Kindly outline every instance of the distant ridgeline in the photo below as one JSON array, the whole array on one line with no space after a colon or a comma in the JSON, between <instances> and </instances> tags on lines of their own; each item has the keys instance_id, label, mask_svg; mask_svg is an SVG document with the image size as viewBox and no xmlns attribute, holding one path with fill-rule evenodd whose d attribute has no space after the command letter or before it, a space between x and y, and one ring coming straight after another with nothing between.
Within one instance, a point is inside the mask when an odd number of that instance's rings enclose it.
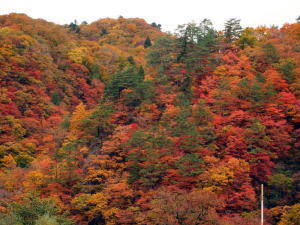
<instances>
[{"instance_id":1,"label":"distant ridgeline","mask_svg":"<svg viewBox=\"0 0 300 225\"><path fill-rule=\"evenodd\" d=\"M216 31L210 20L180 25L174 34L162 33L160 23L147 24L143 19L134 18L102 19L90 24L83 22L79 25L76 20L65 27L16 13L0 17L0 225L69 225L73 224L86 225L194 225L203 224L238 225L259 225L259 200L261 183L265 188L265 224L300 225L300 215L300 23L287 24L280 28L274 27L242 28L238 19L227 20L223 31Z\"/></svg>"}]
</instances>

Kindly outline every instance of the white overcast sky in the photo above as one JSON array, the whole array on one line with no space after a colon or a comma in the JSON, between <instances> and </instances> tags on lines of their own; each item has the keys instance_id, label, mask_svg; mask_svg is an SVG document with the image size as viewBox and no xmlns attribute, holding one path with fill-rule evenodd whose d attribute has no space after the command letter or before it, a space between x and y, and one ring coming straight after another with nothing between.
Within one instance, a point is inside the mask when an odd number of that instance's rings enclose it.
<instances>
[{"instance_id":1,"label":"white overcast sky","mask_svg":"<svg viewBox=\"0 0 300 225\"><path fill-rule=\"evenodd\" d=\"M293 23L300 14L300 0L200 0L0 0L0 15L7 14L12 12L25 13L34 18L42 18L46 20L60 24L67 24L76 19L79 23L83 21L92 22L101 18L116 18L121 15L124 17L137 17L144 18L149 23L154 22L161 23L164 31L173 31L178 25L193 21L200 22L203 18L207 18L211 19L215 27L219 30L223 29L223 25L226 20L230 18L239 18L243 27L250 26L255 27L259 25L264 25L268 26L273 25L280 26L286 23Z\"/></svg>"}]
</instances>

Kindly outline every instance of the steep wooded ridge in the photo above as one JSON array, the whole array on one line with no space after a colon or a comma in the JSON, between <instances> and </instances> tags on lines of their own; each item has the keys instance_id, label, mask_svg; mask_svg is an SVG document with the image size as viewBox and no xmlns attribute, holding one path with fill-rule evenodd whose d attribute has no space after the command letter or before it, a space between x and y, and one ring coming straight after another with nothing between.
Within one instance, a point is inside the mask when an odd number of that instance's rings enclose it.
<instances>
[{"instance_id":1,"label":"steep wooded ridge","mask_svg":"<svg viewBox=\"0 0 300 225\"><path fill-rule=\"evenodd\" d=\"M90 24L84 22L78 26L76 22L63 26L15 13L8 15L0 16L0 225L69 225L73 224L86 225L153 225L253 225L259 223L259 208L260 184L265 185L265 224L294 225L300 224L300 63L300 22L277 27L241 28L237 19L227 20L224 31L217 32L207 18L198 24L192 23L179 26L175 34L162 33L157 23L148 24L142 19L135 18L101 19Z\"/></svg>"}]
</instances>

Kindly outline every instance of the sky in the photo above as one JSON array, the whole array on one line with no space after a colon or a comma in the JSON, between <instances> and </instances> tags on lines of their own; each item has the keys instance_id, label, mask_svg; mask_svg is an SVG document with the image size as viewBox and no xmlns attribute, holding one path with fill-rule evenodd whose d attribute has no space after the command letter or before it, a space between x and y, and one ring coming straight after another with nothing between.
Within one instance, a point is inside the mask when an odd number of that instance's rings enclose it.
<instances>
[{"instance_id":1,"label":"sky","mask_svg":"<svg viewBox=\"0 0 300 225\"><path fill-rule=\"evenodd\" d=\"M33 18L41 18L59 24L68 24L76 19L80 23L83 21L92 22L102 18L118 18L120 15L126 18L131 17L137 17L145 19L149 23L155 22L161 24L163 31L174 31L178 25L194 21L196 23L200 22L205 18L210 19L213 23L215 28L219 30L223 29L225 21L230 18L236 18L241 19L241 24L244 28L248 26L255 27L262 25L270 26L272 25L281 26L285 23L293 23L300 14L300 0L249 0L245 1L241 0L148 0L0 0L1 5L0 10L1 15L8 14L13 12L20 13L24 13Z\"/></svg>"}]
</instances>

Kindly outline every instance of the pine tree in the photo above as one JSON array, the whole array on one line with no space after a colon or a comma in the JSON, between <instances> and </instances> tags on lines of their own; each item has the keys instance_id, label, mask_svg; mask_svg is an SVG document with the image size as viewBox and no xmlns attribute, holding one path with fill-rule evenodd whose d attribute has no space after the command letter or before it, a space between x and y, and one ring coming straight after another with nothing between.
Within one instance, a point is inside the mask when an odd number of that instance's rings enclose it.
<instances>
[{"instance_id":1,"label":"pine tree","mask_svg":"<svg viewBox=\"0 0 300 225\"><path fill-rule=\"evenodd\" d=\"M152 46L151 40L150 39L148 35L144 43L144 47L147 48L151 46Z\"/></svg>"},{"instance_id":2,"label":"pine tree","mask_svg":"<svg viewBox=\"0 0 300 225\"><path fill-rule=\"evenodd\" d=\"M225 28L224 33L225 37L228 42L231 42L239 38L241 34L242 28L240 24L240 19L230 18L232 19L227 20L227 22L225 24Z\"/></svg>"}]
</instances>

